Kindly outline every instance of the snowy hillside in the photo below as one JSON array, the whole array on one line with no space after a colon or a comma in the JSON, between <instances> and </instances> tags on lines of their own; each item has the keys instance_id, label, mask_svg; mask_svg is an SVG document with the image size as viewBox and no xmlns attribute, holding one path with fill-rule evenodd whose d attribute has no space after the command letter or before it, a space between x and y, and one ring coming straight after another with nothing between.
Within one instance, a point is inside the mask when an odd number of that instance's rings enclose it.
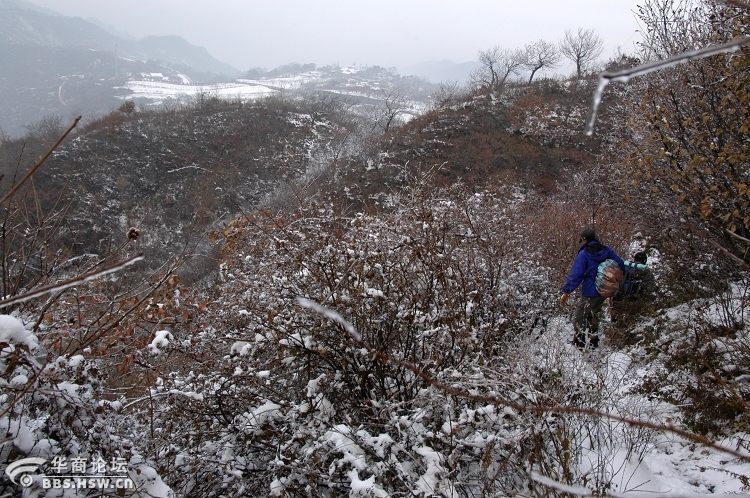
<instances>
[{"instance_id":1,"label":"snowy hillside","mask_svg":"<svg viewBox=\"0 0 750 498\"><path fill-rule=\"evenodd\" d=\"M196 85L186 72L144 69L117 90L141 97L120 99L116 108L92 121L45 119L21 138L0 137L0 287L0 496L45 497L114 496L187 498L302 497L540 498L750 496L750 186L750 49L750 7L741 2L687 4L656 0L664 8L642 9L643 51L611 61L602 77L478 83L474 89L441 88L427 109L418 107L427 84L378 67L351 68L302 66L250 71L233 84ZM608 300L595 289L600 256L647 263L654 285L643 278L637 294ZM599 337L586 345L571 343L574 332ZM596 116L594 134L585 131L590 116Z\"/></svg>"},{"instance_id":2,"label":"snowy hillside","mask_svg":"<svg viewBox=\"0 0 750 498\"><path fill-rule=\"evenodd\" d=\"M159 74L143 79L132 78L120 88L128 91L120 98L133 100L140 105L147 107L163 105L167 102L189 102L200 95L229 99L251 100L265 97L287 95L285 96L303 95L318 92L325 92L348 97L360 105L371 106L386 99L395 87L403 92L407 103L403 113L403 117L414 117L426 112L430 104L430 93L436 86L424 80L399 76L386 68L374 67L354 68L333 66L281 76L275 75L271 72L255 79L240 78L232 82L206 85L176 84L163 81Z\"/></svg>"}]
</instances>

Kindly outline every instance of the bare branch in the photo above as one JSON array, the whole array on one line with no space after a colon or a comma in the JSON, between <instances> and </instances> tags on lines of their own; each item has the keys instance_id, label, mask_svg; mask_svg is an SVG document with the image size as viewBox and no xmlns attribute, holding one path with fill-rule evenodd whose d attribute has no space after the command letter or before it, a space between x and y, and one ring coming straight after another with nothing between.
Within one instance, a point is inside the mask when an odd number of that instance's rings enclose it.
<instances>
[{"instance_id":1,"label":"bare branch","mask_svg":"<svg viewBox=\"0 0 750 498\"><path fill-rule=\"evenodd\" d=\"M750 45L750 36L745 36L723 44L705 47L701 49L681 53L666 59L652 62L631 68L610 72L606 71L599 74L599 83L594 95L589 118L586 127L586 135L593 136L593 130L602 96L607 85L611 82L629 82L632 78L691 61L700 59L723 53L730 53L746 45Z\"/></svg>"},{"instance_id":2,"label":"bare branch","mask_svg":"<svg viewBox=\"0 0 750 498\"><path fill-rule=\"evenodd\" d=\"M556 45L550 42L543 40L539 40L525 46L524 51L524 58L521 66L531 72L530 73L529 83L531 83L535 74L540 70L556 68L559 63L562 56Z\"/></svg>"},{"instance_id":3,"label":"bare branch","mask_svg":"<svg viewBox=\"0 0 750 498\"><path fill-rule=\"evenodd\" d=\"M34 298L53 292L69 288L100 277L109 274L116 272L138 261L144 259L143 253L140 253L135 256L99 270L91 272L51 285L40 287L32 291L9 298L0 301L0 308L27 301Z\"/></svg>"},{"instance_id":4,"label":"bare branch","mask_svg":"<svg viewBox=\"0 0 750 498\"><path fill-rule=\"evenodd\" d=\"M566 30L564 37L559 43L560 53L576 65L577 78L581 78L584 72L588 70L596 59L600 56L603 50L603 42L593 29L587 29L579 28L577 34L573 34L570 30Z\"/></svg>"},{"instance_id":5,"label":"bare branch","mask_svg":"<svg viewBox=\"0 0 750 498\"><path fill-rule=\"evenodd\" d=\"M516 50L504 49L497 45L485 50L481 50L478 55L478 60L482 66L471 72L470 76L471 84L476 87L487 87L490 92L503 86L511 74L516 74L523 63L525 55L522 50Z\"/></svg>"}]
</instances>

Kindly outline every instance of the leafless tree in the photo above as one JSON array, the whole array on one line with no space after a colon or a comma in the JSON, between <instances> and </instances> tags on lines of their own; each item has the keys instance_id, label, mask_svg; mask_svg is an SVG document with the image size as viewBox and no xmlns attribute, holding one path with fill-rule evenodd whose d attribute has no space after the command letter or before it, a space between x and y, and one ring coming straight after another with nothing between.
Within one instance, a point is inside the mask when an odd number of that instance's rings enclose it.
<instances>
[{"instance_id":1,"label":"leafless tree","mask_svg":"<svg viewBox=\"0 0 750 498\"><path fill-rule=\"evenodd\" d=\"M352 100L332 92L320 91L316 91L303 95L301 102L302 109L308 114L312 125L324 120L346 115L350 110L354 104Z\"/></svg>"},{"instance_id":2,"label":"leafless tree","mask_svg":"<svg viewBox=\"0 0 750 498\"><path fill-rule=\"evenodd\" d=\"M392 125L397 121L398 116L405 112L408 107L409 97L402 87L398 85L391 85L381 90L381 102L376 111L375 128L381 128L383 133L387 133Z\"/></svg>"},{"instance_id":3,"label":"leafless tree","mask_svg":"<svg viewBox=\"0 0 750 498\"><path fill-rule=\"evenodd\" d=\"M504 49L497 45L488 49L479 51L478 60L482 65L470 74L470 82L473 87L482 87L486 88L490 91L494 90L503 85L511 74L516 74L518 70L524 62L524 52L520 50L516 50Z\"/></svg>"},{"instance_id":4,"label":"leafless tree","mask_svg":"<svg viewBox=\"0 0 750 498\"><path fill-rule=\"evenodd\" d=\"M698 39L706 37L705 26L700 23L699 19L705 18L705 4L694 0L646 0L643 4L638 6L637 17L643 38L639 45L641 49L643 58L647 61L656 61L665 59L680 53L693 50L703 45Z\"/></svg>"},{"instance_id":5,"label":"leafless tree","mask_svg":"<svg viewBox=\"0 0 750 498\"><path fill-rule=\"evenodd\" d=\"M61 117L57 115L48 115L36 122L25 126L28 138L33 140L42 141L55 139L61 135L64 132L65 128Z\"/></svg>"},{"instance_id":6,"label":"leafless tree","mask_svg":"<svg viewBox=\"0 0 750 498\"><path fill-rule=\"evenodd\" d=\"M444 81L438 84L437 89L430 94L430 98L432 101L432 108L437 109L446 108L454 105L466 96L465 88L460 85L457 81Z\"/></svg>"},{"instance_id":7,"label":"leafless tree","mask_svg":"<svg viewBox=\"0 0 750 498\"><path fill-rule=\"evenodd\" d=\"M587 29L579 28L576 35L570 30L566 30L564 37L559 43L559 48L562 55L575 64L576 68L577 78L581 78L584 72L590 69L592 65L601 54L603 50L603 42L593 29Z\"/></svg>"},{"instance_id":8,"label":"leafless tree","mask_svg":"<svg viewBox=\"0 0 750 498\"><path fill-rule=\"evenodd\" d=\"M547 69L552 69L558 66L562 56L560 52L555 44L543 40L539 40L525 46L524 51L524 57L521 66L530 72L529 84L533 79L534 75L540 70Z\"/></svg>"}]
</instances>

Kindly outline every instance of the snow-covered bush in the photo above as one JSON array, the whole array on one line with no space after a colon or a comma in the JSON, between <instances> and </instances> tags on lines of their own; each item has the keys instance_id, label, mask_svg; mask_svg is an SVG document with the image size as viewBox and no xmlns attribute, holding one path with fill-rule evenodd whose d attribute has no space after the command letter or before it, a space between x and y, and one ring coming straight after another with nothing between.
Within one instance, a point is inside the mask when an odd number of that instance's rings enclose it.
<instances>
[{"instance_id":1,"label":"snow-covered bush","mask_svg":"<svg viewBox=\"0 0 750 498\"><path fill-rule=\"evenodd\" d=\"M235 220L223 228L221 282L214 300L198 307L190 321L176 322L169 332L155 335L137 361L162 374L149 394L133 406L133 415L143 427L151 426L153 459L161 462L160 473L177 494L214 496L273 495L299 496L358 495L476 496L532 490L542 496L548 489L532 479L538 473L566 483L607 488L613 475L610 455L593 450L627 437L626 424L612 424L593 415L515 410L497 401L502 398L519 405L611 408L603 393L604 378L575 357L562 328L551 332L549 303L557 296L558 283L551 283L537 260L542 243L518 244L529 228L518 221L530 212L522 197L507 191L473 194L460 187L445 191L422 187L389 197L386 213L344 216L331 205L308 203L293 216L273 216L260 212ZM300 296L348 321L359 336L351 335L341 323L299 305ZM642 450L645 439L630 436L633 455ZM456 388L468 396L458 395L445 388Z\"/></svg>"},{"instance_id":2,"label":"snow-covered bush","mask_svg":"<svg viewBox=\"0 0 750 498\"><path fill-rule=\"evenodd\" d=\"M129 319L144 318L139 312L146 299L160 284L152 285L137 272L126 272L128 277L119 278L114 275L142 258L130 252L130 239L101 254L75 255L71 221L63 221L69 208L65 188L40 192L28 181L47 155L6 193L0 202L0 214L6 227L0 236L2 241L0 281L3 290L0 319L0 444L0 463L6 467L0 478L0 494L32 496L73 496L75 490L43 490L43 476L55 477L73 472L77 477L101 477L103 470L88 466L97 462L117 462L119 476L132 482L132 487L101 491L107 493L144 496L151 492L168 497L171 493L152 466L140 455L141 433L120 416L122 394L115 389L117 367L115 361L122 358L121 349L112 346L123 342ZM76 460L78 468L72 469L70 460ZM109 355L110 349L118 349L118 354Z\"/></svg>"},{"instance_id":3,"label":"snow-covered bush","mask_svg":"<svg viewBox=\"0 0 750 498\"><path fill-rule=\"evenodd\" d=\"M103 393L103 375L96 360L89 360L80 355L54 357L53 352L40 345L37 337L18 317L0 314L0 429L5 436L0 445L0 461L7 465L25 458L40 458L39 470L49 476L71 473L70 462L77 458L87 465L75 475L86 476L102 476L88 465L99 460L106 462L121 461L121 476L132 480L134 486L110 491L119 496L147 496L152 492L156 496L171 496L171 492L154 470L139 453L140 442L135 435L138 431L128 432L119 412L121 402L107 400ZM41 473L31 473L31 480L22 487L24 496L51 496L63 490L43 490ZM20 484L11 482L3 472L0 484L3 493L17 493Z\"/></svg>"},{"instance_id":4,"label":"snow-covered bush","mask_svg":"<svg viewBox=\"0 0 750 498\"><path fill-rule=\"evenodd\" d=\"M747 432L750 426L748 403L750 391L747 381L750 371L750 341L745 314L747 303L747 283L746 281L713 298L696 300L685 303L670 314L658 316L641 323L633 333L639 337L650 364L639 391L655 398L662 399L683 407L684 423L697 433L718 437L734 432Z\"/></svg>"}]
</instances>

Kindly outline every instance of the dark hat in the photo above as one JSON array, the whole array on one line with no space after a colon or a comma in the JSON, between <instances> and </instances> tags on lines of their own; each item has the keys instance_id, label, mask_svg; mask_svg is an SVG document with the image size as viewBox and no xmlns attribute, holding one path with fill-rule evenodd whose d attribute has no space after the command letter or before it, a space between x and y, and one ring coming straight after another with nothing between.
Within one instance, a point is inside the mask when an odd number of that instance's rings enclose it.
<instances>
[{"instance_id":1,"label":"dark hat","mask_svg":"<svg viewBox=\"0 0 750 498\"><path fill-rule=\"evenodd\" d=\"M587 241L592 241L597 239L595 231L591 228L589 227L585 227L582 231L580 235L581 238Z\"/></svg>"},{"instance_id":2,"label":"dark hat","mask_svg":"<svg viewBox=\"0 0 750 498\"><path fill-rule=\"evenodd\" d=\"M647 253L645 252L638 252L633 255L633 257L634 261L638 263L645 264L647 261Z\"/></svg>"}]
</instances>

